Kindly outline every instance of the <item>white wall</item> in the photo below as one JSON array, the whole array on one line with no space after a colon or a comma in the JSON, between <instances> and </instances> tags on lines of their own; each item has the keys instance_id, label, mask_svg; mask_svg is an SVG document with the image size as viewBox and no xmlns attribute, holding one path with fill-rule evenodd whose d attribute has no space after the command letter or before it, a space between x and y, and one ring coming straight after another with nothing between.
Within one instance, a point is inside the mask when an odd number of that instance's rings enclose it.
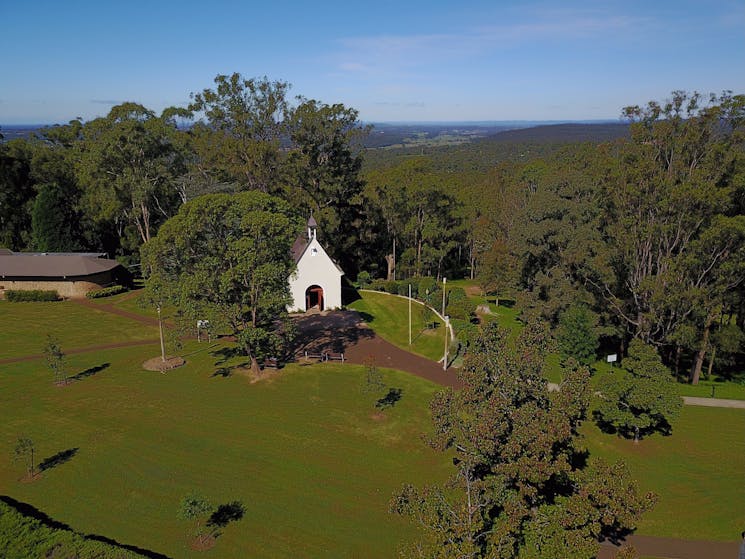
<instances>
[{"instance_id":1,"label":"white wall","mask_svg":"<svg viewBox=\"0 0 745 559\"><path fill-rule=\"evenodd\" d=\"M317 285L324 289L324 310L330 310L342 307L341 288L341 278L342 274L317 240L314 238L297 264L297 272L289 281L293 303L288 310L305 312L305 291L312 285ZM316 250L315 255L312 249Z\"/></svg>"}]
</instances>

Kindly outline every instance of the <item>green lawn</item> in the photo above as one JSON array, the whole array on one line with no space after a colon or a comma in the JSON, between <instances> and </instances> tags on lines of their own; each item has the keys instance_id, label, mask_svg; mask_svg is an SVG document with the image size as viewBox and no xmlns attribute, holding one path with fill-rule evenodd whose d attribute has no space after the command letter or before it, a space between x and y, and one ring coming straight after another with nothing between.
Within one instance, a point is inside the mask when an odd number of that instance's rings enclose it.
<instances>
[{"instance_id":1,"label":"green lawn","mask_svg":"<svg viewBox=\"0 0 745 559\"><path fill-rule=\"evenodd\" d=\"M353 303L348 307L361 313L368 325L380 336L392 344L435 361L439 360L443 357L445 336L442 324L438 323L435 329L426 329L423 314L424 306L416 302L412 303L412 346L408 345L408 303L407 299L384 293L368 291L359 291L361 298Z\"/></svg>"},{"instance_id":2,"label":"green lawn","mask_svg":"<svg viewBox=\"0 0 745 559\"><path fill-rule=\"evenodd\" d=\"M157 328L141 324L132 320L82 306L70 301L46 303L42 302L14 303L0 300L0 359L41 353L48 333L57 337L63 350L110 343L157 338Z\"/></svg>"},{"instance_id":3,"label":"green lawn","mask_svg":"<svg viewBox=\"0 0 745 559\"><path fill-rule=\"evenodd\" d=\"M198 557L186 547L187 524L176 517L180 497L195 488L218 505L240 500L246 508L245 518L226 527L211 555L217 557L392 557L401 540L414 534L411 524L386 512L390 496L402 483L444 478L450 467L446 458L423 445L420 436L429 426L427 404L436 387L424 380L403 373L384 371L386 385L403 390L401 400L381 418L375 416L374 402L384 394L362 394L363 368L347 365L289 366L275 379L251 385L244 376L214 376L216 358L206 344L187 343L188 365L164 375L140 370L141 361L157 353L157 345L69 356L70 373L98 367L100 371L64 387L55 387L40 361L3 366L0 381L2 420L0 424L0 493L30 504L81 533L93 533L176 557ZM69 449L78 449L70 460L47 471L34 483L19 483L23 466L10 458L15 441L21 433L35 440L39 460Z\"/></svg>"},{"instance_id":4,"label":"green lawn","mask_svg":"<svg viewBox=\"0 0 745 559\"><path fill-rule=\"evenodd\" d=\"M657 435L642 440L639 444L600 432L592 422L586 422L583 428L591 453L614 459L624 459L643 489L657 493L659 500L654 510L646 514L637 529L639 534L695 540L735 541L745 525L745 429L745 410L684 406L681 416L674 426L673 434L668 437Z\"/></svg>"}]
</instances>

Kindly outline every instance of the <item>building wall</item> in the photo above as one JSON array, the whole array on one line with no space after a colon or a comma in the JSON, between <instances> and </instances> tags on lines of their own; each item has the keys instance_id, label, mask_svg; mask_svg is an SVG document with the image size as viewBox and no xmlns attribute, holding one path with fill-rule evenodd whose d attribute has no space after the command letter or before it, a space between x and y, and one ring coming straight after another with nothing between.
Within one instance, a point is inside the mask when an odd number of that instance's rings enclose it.
<instances>
[{"instance_id":1,"label":"building wall","mask_svg":"<svg viewBox=\"0 0 745 559\"><path fill-rule=\"evenodd\" d=\"M101 273L85 276L81 276L63 279L59 278L19 278L11 280L0 278L0 296L4 296L4 290L56 290L62 298L84 298L89 291L102 288L112 284L112 276L110 271Z\"/></svg>"},{"instance_id":2,"label":"building wall","mask_svg":"<svg viewBox=\"0 0 745 559\"><path fill-rule=\"evenodd\" d=\"M301 312L305 311L305 293L308 287L317 285L324 289L324 309L328 310L341 308L342 304L341 287L341 280L342 274L335 265L318 241L314 238L297 264L297 272L289 281L290 290L293 299L293 303L288 310ZM314 256L313 248L317 251Z\"/></svg>"}]
</instances>

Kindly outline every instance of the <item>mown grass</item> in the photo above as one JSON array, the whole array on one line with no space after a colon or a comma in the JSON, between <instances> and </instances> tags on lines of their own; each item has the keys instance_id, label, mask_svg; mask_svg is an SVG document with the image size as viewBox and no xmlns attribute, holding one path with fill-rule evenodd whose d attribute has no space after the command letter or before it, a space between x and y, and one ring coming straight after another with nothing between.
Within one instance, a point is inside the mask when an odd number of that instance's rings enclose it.
<instances>
[{"instance_id":1,"label":"mown grass","mask_svg":"<svg viewBox=\"0 0 745 559\"><path fill-rule=\"evenodd\" d=\"M46 335L50 334L57 337L63 350L103 344L157 338L157 328L145 325L132 320L82 306L74 302L68 301L49 303L38 302L28 303L12 303L0 300L0 359L9 358L41 353L46 342Z\"/></svg>"},{"instance_id":2,"label":"mown grass","mask_svg":"<svg viewBox=\"0 0 745 559\"><path fill-rule=\"evenodd\" d=\"M360 298L354 302L348 307L361 313L367 324L381 337L394 345L403 349L437 361L443 357L444 351L445 335L443 326L437 318L436 328L427 328L425 321L424 305L416 302L412 302L412 346L408 344L409 335L408 324L408 300L403 298L380 292L359 291Z\"/></svg>"},{"instance_id":3,"label":"mown grass","mask_svg":"<svg viewBox=\"0 0 745 559\"><path fill-rule=\"evenodd\" d=\"M694 540L734 541L745 526L745 483L745 410L684 406L681 416L675 424L671 436L654 435L638 443L602 433L592 422L586 422L583 429L591 453L613 459L623 459L643 490L658 493L659 500L655 508L644 516L638 527L638 534Z\"/></svg>"},{"instance_id":4,"label":"mown grass","mask_svg":"<svg viewBox=\"0 0 745 559\"><path fill-rule=\"evenodd\" d=\"M164 375L141 370L141 362L157 353L157 345L69 356L69 373L99 370L65 387L56 387L40 361L4 366L0 376L2 420L0 424L0 492L34 506L77 531L97 534L175 557L197 557L187 546L188 524L176 518L180 497L197 489L217 505L239 500L247 508L244 518L225 527L212 555L222 557L393 557L398 543L414 534L414 526L386 512L390 495L403 483L443 479L450 465L444 456L426 447L419 436L429 428L427 404L436 387L424 380L398 372L384 371L386 385L401 389L401 399L380 418L374 404L383 394L363 394L364 368L347 365L288 366L276 378L251 385L243 375L215 376L216 369L242 359L223 362L206 343L187 343L187 366ZM36 483L20 483L24 465L11 461L12 448L20 434L33 438L39 460L70 449L77 449L70 460L44 472Z\"/></svg>"}]
</instances>

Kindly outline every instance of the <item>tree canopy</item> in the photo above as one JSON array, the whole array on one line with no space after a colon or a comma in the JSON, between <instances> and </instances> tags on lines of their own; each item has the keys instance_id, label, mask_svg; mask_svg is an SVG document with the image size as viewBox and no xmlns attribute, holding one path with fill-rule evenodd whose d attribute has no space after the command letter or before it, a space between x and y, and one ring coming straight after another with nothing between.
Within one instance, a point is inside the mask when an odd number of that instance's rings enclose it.
<instances>
[{"instance_id":1,"label":"tree canopy","mask_svg":"<svg viewBox=\"0 0 745 559\"><path fill-rule=\"evenodd\" d=\"M294 269L290 248L301 226L288 205L280 199L258 191L234 194L214 194L202 196L183 205L175 216L164 223L157 235L142 247L143 271L146 275L148 284L176 304L193 319L206 319L216 326L227 327L236 337L241 348L251 359L253 369L257 369L259 358L282 355L288 331L286 322L287 306L290 301L288 279Z\"/></svg>"}]
</instances>

